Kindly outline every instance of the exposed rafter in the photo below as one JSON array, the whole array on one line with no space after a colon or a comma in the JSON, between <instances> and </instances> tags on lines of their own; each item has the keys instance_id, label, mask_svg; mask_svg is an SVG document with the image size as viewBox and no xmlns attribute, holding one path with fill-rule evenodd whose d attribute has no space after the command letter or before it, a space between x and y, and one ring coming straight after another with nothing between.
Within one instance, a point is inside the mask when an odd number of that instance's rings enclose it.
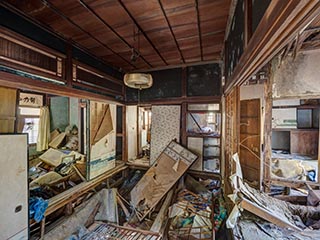
<instances>
[{"instance_id":1,"label":"exposed rafter","mask_svg":"<svg viewBox=\"0 0 320 240\"><path fill-rule=\"evenodd\" d=\"M158 0L160 6L163 14L168 25L170 31L175 42L177 48L179 52L182 62L185 63L185 60L182 53L176 38L174 33L170 24L167 16L162 4L161 0Z\"/></svg>"},{"instance_id":2,"label":"exposed rafter","mask_svg":"<svg viewBox=\"0 0 320 240\"><path fill-rule=\"evenodd\" d=\"M46 6L57 14L61 17L86 34L96 41L111 52L119 57L134 68L135 70L136 68L136 66L134 65L129 61L114 51L109 47L91 34L78 25L60 11L50 2L46 0L42 0L42 1Z\"/></svg>"},{"instance_id":3,"label":"exposed rafter","mask_svg":"<svg viewBox=\"0 0 320 240\"><path fill-rule=\"evenodd\" d=\"M199 11L198 0L195 0L195 5L197 17L197 24L198 28L199 40L200 47L201 57L202 62L203 60L203 54L202 39L201 31L200 20Z\"/></svg>"},{"instance_id":4,"label":"exposed rafter","mask_svg":"<svg viewBox=\"0 0 320 240\"><path fill-rule=\"evenodd\" d=\"M126 41L117 31L115 31L113 27L112 27L103 19L86 3L82 0L79 0L79 3L93 15L98 19L110 30L125 44L131 49L134 47ZM153 67L141 54L140 57L148 66L152 68Z\"/></svg>"},{"instance_id":5,"label":"exposed rafter","mask_svg":"<svg viewBox=\"0 0 320 240\"><path fill-rule=\"evenodd\" d=\"M128 9L127 8L122 1L123 0L118 0L119 3L126 12L131 19L137 27L139 30L143 35L152 47L157 53L162 60L167 66L168 64L159 51L155 46L148 36L147 35L143 30L136 20L132 15Z\"/></svg>"}]
</instances>

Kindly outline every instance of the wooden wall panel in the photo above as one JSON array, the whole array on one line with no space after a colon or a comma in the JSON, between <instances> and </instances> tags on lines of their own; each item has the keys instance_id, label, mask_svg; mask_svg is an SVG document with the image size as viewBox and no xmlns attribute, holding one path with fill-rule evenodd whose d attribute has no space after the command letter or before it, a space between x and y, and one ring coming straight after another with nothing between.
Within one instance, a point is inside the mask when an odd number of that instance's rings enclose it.
<instances>
[{"instance_id":1,"label":"wooden wall panel","mask_svg":"<svg viewBox=\"0 0 320 240\"><path fill-rule=\"evenodd\" d=\"M260 148L261 126L261 122L260 99L254 99L250 100L244 100L240 101L240 161L243 173L243 177L257 187L260 188L261 176L261 158L260 154L261 150Z\"/></svg>"},{"instance_id":2,"label":"wooden wall panel","mask_svg":"<svg viewBox=\"0 0 320 240\"><path fill-rule=\"evenodd\" d=\"M228 194L232 193L232 189L229 180L229 178L234 171L235 171L235 167L232 160L232 155L239 152L238 140L239 134L239 88L235 87L226 97L226 101L225 122L225 177L224 175L225 181L225 193Z\"/></svg>"},{"instance_id":3,"label":"wooden wall panel","mask_svg":"<svg viewBox=\"0 0 320 240\"><path fill-rule=\"evenodd\" d=\"M43 77L50 78L63 82L64 76L64 70L65 56L57 52L39 44L17 34L2 27L0 30L0 60L1 64L7 67L19 70L38 75Z\"/></svg>"},{"instance_id":4,"label":"wooden wall panel","mask_svg":"<svg viewBox=\"0 0 320 240\"><path fill-rule=\"evenodd\" d=\"M16 99L17 93L16 89L13 89L0 87L0 133L13 133L14 131L15 122L16 118Z\"/></svg>"},{"instance_id":5,"label":"wooden wall panel","mask_svg":"<svg viewBox=\"0 0 320 240\"><path fill-rule=\"evenodd\" d=\"M319 131L317 130L304 130L299 129L295 130L291 130L290 133L290 152L293 153L297 153L306 155L317 156L318 154L318 146L319 142L318 141L319 135Z\"/></svg>"}]
</instances>

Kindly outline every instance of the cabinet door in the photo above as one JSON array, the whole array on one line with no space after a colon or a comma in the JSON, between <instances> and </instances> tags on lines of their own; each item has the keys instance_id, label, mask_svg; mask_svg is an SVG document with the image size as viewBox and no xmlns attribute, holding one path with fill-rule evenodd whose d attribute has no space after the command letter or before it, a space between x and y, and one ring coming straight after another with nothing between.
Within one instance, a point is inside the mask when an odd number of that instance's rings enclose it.
<instances>
[{"instance_id":1,"label":"cabinet door","mask_svg":"<svg viewBox=\"0 0 320 240\"><path fill-rule=\"evenodd\" d=\"M27 146L27 134L12 135L0 135L0 154L1 152L0 161L0 184L1 191L0 205L1 209L0 214L0 239L28 239L28 192L27 173L28 169Z\"/></svg>"}]
</instances>

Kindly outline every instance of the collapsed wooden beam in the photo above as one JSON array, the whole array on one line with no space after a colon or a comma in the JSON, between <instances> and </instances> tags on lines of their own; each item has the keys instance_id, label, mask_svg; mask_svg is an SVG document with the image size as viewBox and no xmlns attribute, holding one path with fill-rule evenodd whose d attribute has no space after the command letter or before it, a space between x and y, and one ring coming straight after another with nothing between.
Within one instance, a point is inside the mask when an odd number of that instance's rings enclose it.
<instances>
[{"instance_id":1,"label":"collapsed wooden beam","mask_svg":"<svg viewBox=\"0 0 320 240\"><path fill-rule=\"evenodd\" d=\"M280 218L269 211L263 208L252 202L245 199L243 199L240 203L240 207L258 216L263 219L281 227L286 228L288 228L299 231L301 231L303 230L299 228L288 221L284 219Z\"/></svg>"}]
</instances>

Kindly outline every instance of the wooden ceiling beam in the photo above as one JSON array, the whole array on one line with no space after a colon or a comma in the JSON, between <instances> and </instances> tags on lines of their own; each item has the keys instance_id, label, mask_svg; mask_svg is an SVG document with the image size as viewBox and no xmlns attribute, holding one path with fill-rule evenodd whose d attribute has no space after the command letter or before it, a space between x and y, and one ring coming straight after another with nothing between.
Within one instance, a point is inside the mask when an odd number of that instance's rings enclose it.
<instances>
[{"instance_id":1,"label":"wooden ceiling beam","mask_svg":"<svg viewBox=\"0 0 320 240\"><path fill-rule=\"evenodd\" d=\"M159 51L155 46L148 36L147 35L143 30L136 20L132 15L125 5L122 1L123 0L118 0L119 3L131 19L145 38L156 52L164 63L166 64L164 65L168 65L168 64Z\"/></svg>"},{"instance_id":2,"label":"wooden ceiling beam","mask_svg":"<svg viewBox=\"0 0 320 240\"><path fill-rule=\"evenodd\" d=\"M45 5L54 12L58 15L83 32L96 41L104 47L123 60L127 63L131 65L135 70L136 68L136 66L131 63L131 62L124 58L109 47L84 29L77 24L68 17L65 15L58 9L49 1L45 0L41 0L43 3Z\"/></svg>"},{"instance_id":3,"label":"wooden ceiling beam","mask_svg":"<svg viewBox=\"0 0 320 240\"><path fill-rule=\"evenodd\" d=\"M320 4L318 0L302 1L295 0L293 1L272 1L266 11L257 28L249 42L247 47L241 57L225 87L225 94L230 93L235 86L239 86L267 63L290 41L313 20L319 15L320 9Z\"/></svg>"},{"instance_id":4,"label":"wooden ceiling beam","mask_svg":"<svg viewBox=\"0 0 320 240\"><path fill-rule=\"evenodd\" d=\"M172 36L175 42L175 44L179 52L182 62L185 63L185 60L182 53L176 38L174 33L170 24L164 8L162 4L161 0L158 0L158 2L159 4L164 17L167 23Z\"/></svg>"},{"instance_id":5,"label":"wooden ceiling beam","mask_svg":"<svg viewBox=\"0 0 320 240\"><path fill-rule=\"evenodd\" d=\"M201 53L201 60L203 60L203 54L202 39L201 28L200 23L199 8L198 4L198 0L195 0L195 4L197 19L198 34L199 36L200 51Z\"/></svg>"},{"instance_id":6,"label":"wooden ceiling beam","mask_svg":"<svg viewBox=\"0 0 320 240\"><path fill-rule=\"evenodd\" d=\"M82 0L79 0L79 3L90 13L98 19L109 29L125 44L131 49L134 47L126 41L117 31L103 19L86 3ZM141 59L150 67L152 68L153 66L141 55L140 54Z\"/></svg>"}]
</instances>

